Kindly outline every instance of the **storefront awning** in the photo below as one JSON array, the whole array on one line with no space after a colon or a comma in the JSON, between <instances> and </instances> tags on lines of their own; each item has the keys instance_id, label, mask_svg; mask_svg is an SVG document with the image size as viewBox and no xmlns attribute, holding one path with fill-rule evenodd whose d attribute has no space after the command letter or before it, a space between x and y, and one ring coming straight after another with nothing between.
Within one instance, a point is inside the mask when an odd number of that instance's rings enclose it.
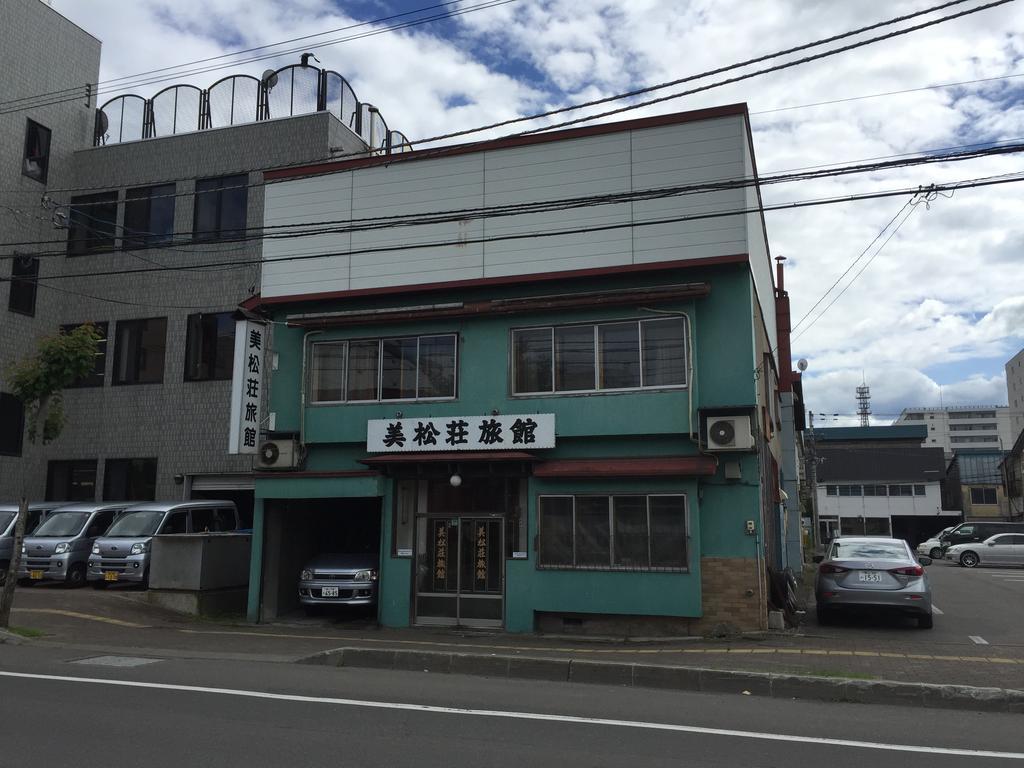
<instances>
[{"instance_id":1,"label":"storefront awning","mask_svg":"<svg viewBox=\"0 0 1024 768\"><path fill-rule=\"evenodd\" d=\"M403 464L424 463L501 462L506 461L540 461L537 457L531 453L518 451L468 451L456 452L411 452L376 455L360 460L362 464L373 467Z\"/></svg>"},{"instance_id":2,"label":"storefront awning","mask_svg":"<svg viewBox=\"0 0 1024 768\"><path fill-rule=\"evenodd\" d=\"M533 469L533 475L537 477L560 478L618 477L693 476L707 476L714 475L717 465L716 458L697 454L696 456L633 458L568 459L552 460L537 464Z\"/></svg>"}]
</instances>

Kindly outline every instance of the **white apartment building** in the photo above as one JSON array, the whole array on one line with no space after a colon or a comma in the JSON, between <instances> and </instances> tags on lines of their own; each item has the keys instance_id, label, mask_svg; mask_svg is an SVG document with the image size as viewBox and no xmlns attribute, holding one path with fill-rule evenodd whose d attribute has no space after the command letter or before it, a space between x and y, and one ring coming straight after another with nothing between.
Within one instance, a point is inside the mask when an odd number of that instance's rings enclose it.
<instances>
[{"instance_id":1,"label":"white apartment building","mask_svg":"<svg viewBox=\"0 0 1024 768\"><path fill-rule=\"evenodd\" d=\"M1012 447L1016 435L1011 426L1010 408L1006 406L986 405L971 406L919 407L905 409L893 424L923 425L927 427L927 436L922 443L923 447L942 447L948 460L956 452L986 452L1008 450Z\"/></svg>"}]
</instances>

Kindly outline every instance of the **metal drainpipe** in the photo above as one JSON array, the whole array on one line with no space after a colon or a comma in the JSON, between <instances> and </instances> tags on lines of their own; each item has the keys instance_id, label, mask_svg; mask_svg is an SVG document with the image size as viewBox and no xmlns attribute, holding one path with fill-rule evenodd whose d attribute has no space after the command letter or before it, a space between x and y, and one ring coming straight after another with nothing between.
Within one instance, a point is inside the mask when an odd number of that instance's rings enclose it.
<instances>
[{"instance_id":1,"label":"metal drainpipe","mask_svg":"<svg viewBox=\"0 0 1024 768\"><path fill-rule=\"evenodd\" d=\"M304 334L302 342L302 359L300 389L300 418L299 441L300 450L304 456L305 450L305 421L307 378L308 340L310 336L324 333L321 329L320 330L308 331Z\"/></svg>"}]
</instances>

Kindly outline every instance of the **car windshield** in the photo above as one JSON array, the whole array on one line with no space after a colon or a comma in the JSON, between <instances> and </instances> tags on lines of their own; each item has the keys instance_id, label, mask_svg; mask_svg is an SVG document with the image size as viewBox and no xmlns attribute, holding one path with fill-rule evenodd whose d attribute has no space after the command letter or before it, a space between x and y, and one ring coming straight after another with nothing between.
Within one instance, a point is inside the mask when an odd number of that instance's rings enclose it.
<instances>
[{"instance_id":1,"label":"car windshield","mask_svg":"<svg viewBox=\"0 0 1024 768\"><path fill-rule=\"evenodd\" d=\"M6 535L8 527L10 527L15 518L17 513L13 512L0 512L0 535Z\"/></svg>"},{"instance_id":2,"label":"car windshield","mask_svg":"<svg viewBox=\"0 0 1024 768\"><path fill-rule=\"evenodd\" d=\"M125 514L118 518L110 528L105 535L112 537L133 537L154 535L164 515L162 511L140 511Z\"/></svg>"},{"instance_id":3,"label":"car windshield","mask_svg":"<svg viewBox=\"0 0 1024 768\"><path fill-rule=\"evenodd\" d=\"M58 512L51 515L44 520L32 534L33 537L65 537L77 535L85 525L89 518L91 513L87 512Z\"/></svg>"},{"instance_id":4,"label":"car windshield","mask_svg":"<svg viewBox=\"0 0 1024 768\"><path fill-rule=\"evenodd\" d=\"M855 542L834 542L831 559L877 559L904 560L908 557L905 549L901 544L894 542L853 541Z\"/></svg>"}]
</instances>

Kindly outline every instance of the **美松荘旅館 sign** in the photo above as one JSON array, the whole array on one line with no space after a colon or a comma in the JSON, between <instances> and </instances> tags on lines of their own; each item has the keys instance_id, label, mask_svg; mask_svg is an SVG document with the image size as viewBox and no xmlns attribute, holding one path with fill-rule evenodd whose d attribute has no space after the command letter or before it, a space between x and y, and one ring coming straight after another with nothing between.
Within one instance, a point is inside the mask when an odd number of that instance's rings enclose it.
<instances>
[{"instance_id":1,"label":"\u7f8e\u677e\u8358\u65c5\u9928 sign","mask_svg":"<svg viewBox=\"0 0 1024 768\"><path fill-rule=\"evenodd\" d=\"M464 451L555 448L555 414L514 414L507 415L456 416L368 420L367 425L367 451L379 453L427 451Z\"/></svg>"}]
</instances>

